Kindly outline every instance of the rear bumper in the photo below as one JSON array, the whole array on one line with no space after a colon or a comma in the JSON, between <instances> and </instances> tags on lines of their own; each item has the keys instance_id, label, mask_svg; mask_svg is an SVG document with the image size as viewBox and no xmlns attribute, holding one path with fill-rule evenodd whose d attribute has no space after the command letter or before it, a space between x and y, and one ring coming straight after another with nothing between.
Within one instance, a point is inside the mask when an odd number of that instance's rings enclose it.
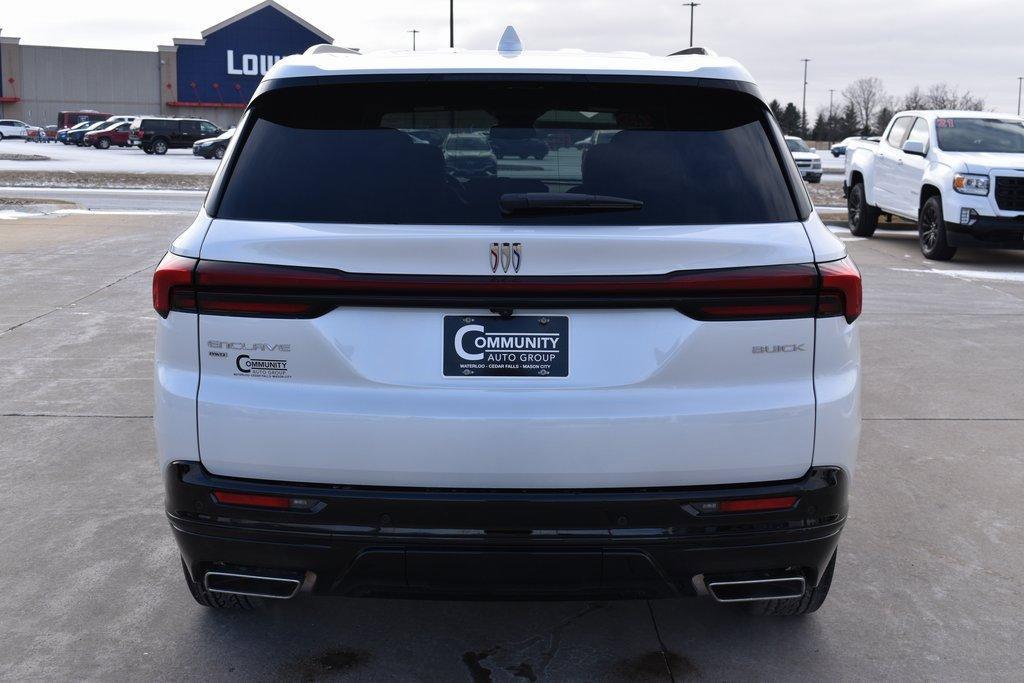
<instances>
[{"instance_id":1,"label":"rear bumper","mask_svg":"<svg viewBox=\"0 0 1024 683\"><path fill-rule=\"evenodd\" d=\"M196 462L174 462L165 469L167 516L192 576L199 578L212 569L256 569L305 573L305 590L333 595L496 599L519 598L567 599L669 597L702 593L702 576L762 577L797 571L815 586L836 548L846 516L848 481L843 469L815 468L796 481L726 487L567 491L543 490L391 489L277 483L213 476ZM213 496L213 490L301 498L312 502L305 511L277 511L219 504ZM700 513L700 502L797 495L794 507L775 512Z\"/></svg>"},{"instance_id":2,"label":"rear bumper","mask_svg":"<svg viewBox=\"0 0 1024 683\"><path fill-rule=\"evenodd\" d=\"M1016 249L1024 249L1024 217L1012 218L1003 218L988 216L981 216L972 223L968 225L947 221L945 225L947 233L947 240L950 246Z\"/></svg>"}]
</instances>

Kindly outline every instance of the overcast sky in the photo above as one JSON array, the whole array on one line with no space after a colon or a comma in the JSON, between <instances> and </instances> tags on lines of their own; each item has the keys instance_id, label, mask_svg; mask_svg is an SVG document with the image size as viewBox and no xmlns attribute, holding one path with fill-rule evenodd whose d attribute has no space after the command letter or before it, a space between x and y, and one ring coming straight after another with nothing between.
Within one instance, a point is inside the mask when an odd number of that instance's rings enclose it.
<instances>
[{"instance_id":1,"label":"overcast sky","mask_svg":"<svg viewBox=\"0 0 1024 683\"><path fill-rule=\"evenodd\" d=\"M1018 76L1024 76L1024 0L704 0L696 10L695 43L740 60L753 74L767 97L800 104L803 66L799 59L809 57L808 116L829 102L829 88L835 88L837 104L847 83L862 76L878 76L891 94L900 95L913 86L945 81L984 99L988 109L1016 112ZM664 55L688 45L689 11L679 0L456 0L456 46L477 49L492 49L506 24L515 25L527 49L637 50ZM177 37L199 37L201 30L255 4L255 0L135 0L126 4L52 0L42 4L6 0L0 15L1 36L20 36L25 44L36 44L150 50ZM448 2L444 0L283 0L282 4L334 37L337 44L368 50L409 48L412 39L406 30L417 28L419 49L448 47Z\"/></svg>"}]
</instances>

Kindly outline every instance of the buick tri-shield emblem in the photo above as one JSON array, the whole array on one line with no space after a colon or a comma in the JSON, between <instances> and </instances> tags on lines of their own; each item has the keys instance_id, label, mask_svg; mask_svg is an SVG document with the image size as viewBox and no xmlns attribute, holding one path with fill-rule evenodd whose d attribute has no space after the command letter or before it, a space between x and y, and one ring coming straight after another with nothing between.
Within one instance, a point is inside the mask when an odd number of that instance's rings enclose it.
<instances>
[{"instance_id":1,"label":"buick tri-shield emblem","mask_svg":"<svg viewBox=\"0 0 1024 683\"><path fill-rule=\"evenodd\" d=\"M518 273L521 267L522 251L522 243L495 242L490 244L490 265L492 273L496 273L500 267L503 273L507 273L511 268L514 273Z\"/></svg>"}]
</instances>

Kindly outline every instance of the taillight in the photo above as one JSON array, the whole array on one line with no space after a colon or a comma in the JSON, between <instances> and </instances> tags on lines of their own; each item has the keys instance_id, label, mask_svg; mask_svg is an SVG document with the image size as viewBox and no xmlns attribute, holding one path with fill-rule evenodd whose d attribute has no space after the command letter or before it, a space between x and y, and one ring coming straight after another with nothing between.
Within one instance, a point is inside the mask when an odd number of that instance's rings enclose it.
<instances>
[{"instance_id":1,"label":"taillight","mask_svg":"<svg viewBox=\"0 0 1024 683\"><path fill-rule=\"evenodd\" d=\"M191 287L193 280L193 273L199 260L176 255L168 252L158 265L154 273L152 285L153 303L154 309L165 319L171 310L183 310L189 308L187 304L190 299L193 303L190 307L194 309L194 293Z\"/></svg>"},{"instance_id":2,"label":"taillight","mask_svg":"<svg viewBox=\"0 0 1024 683\"><path fill-rule=\"evenodd\" d=\"M154 307L165 317L168 310L251 317L314 318L340 306L462 307L515 309L528 308L673 308L692 318L705 321L761 320L824 317L845 314L851 322L860 312L859 274L849 259L825 264L797 264L680 272L649 276L438 276L355 274L331 269L194 260L168 255L154 278Z\"/></svg>"},{"instance_id":3,"label":"taillight","mask_svg":"<svg viewBox=\"0 0 1024 683\"><path fill-rule=\"evenodd\" d=\"M844 316L850 324L862 313L862 279L859 271L851 258L847 257L843 259L818 265L821 276L821 289L817 317Z\"/></svg>"}]
</instances>

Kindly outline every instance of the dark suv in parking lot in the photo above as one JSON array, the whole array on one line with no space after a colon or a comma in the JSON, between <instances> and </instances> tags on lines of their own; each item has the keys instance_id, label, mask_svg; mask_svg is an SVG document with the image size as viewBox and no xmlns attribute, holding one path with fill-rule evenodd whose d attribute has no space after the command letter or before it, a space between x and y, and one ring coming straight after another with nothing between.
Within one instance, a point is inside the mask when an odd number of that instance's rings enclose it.
<instances>
[{"instance_id":1,"label":"dark suv in parking lot","mask_svg":"<svg viewBox=\"0 0 1024 683\"><path fill-rule=\"evenodd\" d=\"M130 132L130 144L139 146L148 154L165 154L170 148L189 148L198 140L220 135L223 131L211 122L202 119L145 117L136 119L133 123Z\"/></svg>"}]
</instances>

